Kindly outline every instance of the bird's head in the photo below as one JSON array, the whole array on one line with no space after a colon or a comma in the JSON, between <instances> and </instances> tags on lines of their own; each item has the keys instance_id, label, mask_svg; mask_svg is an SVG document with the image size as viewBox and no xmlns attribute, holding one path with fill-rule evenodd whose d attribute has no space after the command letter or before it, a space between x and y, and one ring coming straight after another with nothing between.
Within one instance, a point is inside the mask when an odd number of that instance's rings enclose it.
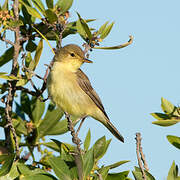
<instances>
[{"instance_id":1,"label":"bird's head","mask_svg":"<svg viewBox=\"0 0 180 180\"><path fill-rule=\"evenodd\" d=\"M71 69L73 70L77 70L84 62L88 63L92 63L92 61L87 59L87 57L86 59L84 53L80 47L74 44L70 44L68 45L67 45L63 47L58 50L55 56L55 62L60 62L66 66L66 67Z\"/></svg>"}]
</instances>

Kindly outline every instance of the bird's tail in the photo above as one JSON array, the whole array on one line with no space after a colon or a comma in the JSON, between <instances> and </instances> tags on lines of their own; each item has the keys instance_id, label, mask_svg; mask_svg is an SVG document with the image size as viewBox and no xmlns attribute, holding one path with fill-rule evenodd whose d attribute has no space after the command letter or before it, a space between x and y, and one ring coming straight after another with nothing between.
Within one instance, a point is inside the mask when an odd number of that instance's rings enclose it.
<instances>
[{"instance_id":1,"label":"bird's tail","mask_svg":"<svg viewBox=\"0 0 180 180\"><path fill-rule=\"evenodd\" d=\"M114 136L122 142L124 142L124 138L123 137L111 122L109 120L107 121L104 123L103 123L109 130Z\"/></svg>"}]
</instances>

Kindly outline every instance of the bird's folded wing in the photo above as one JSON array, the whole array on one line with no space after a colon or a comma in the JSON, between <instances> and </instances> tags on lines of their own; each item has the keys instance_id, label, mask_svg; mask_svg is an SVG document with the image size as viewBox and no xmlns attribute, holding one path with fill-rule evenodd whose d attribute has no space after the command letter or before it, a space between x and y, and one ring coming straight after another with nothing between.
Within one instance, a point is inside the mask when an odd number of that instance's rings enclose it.
<instances>
[{"instance_id":1,"label":"bird's folded wing","mask_svg":"<svg viewBox=\"0 0 180 180\"><path fill-rule=\"evenodd\" d=\"M104 114L107 118L108 119L109 119L106 113L102 103L99 97L95 91L92 87L90 82L88 78L83 72L81 69L78 69L77 73L76 71L77 79L78 83L81 88L92 100L97 106Z\"/></svg>"}]
</instances>

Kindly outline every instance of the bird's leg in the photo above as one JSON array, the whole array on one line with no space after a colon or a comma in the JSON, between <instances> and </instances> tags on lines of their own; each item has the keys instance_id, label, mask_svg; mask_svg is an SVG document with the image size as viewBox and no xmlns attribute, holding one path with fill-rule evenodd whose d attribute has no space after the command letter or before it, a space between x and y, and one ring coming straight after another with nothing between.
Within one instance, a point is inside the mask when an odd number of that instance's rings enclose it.
<instances>
[{"instance_id":1,"label":"bird's leg","mask_svg":"<svg viewBox=\"0 0 180 180\"><path fill-rule=\"evenodd\" d=\"M79 132L81 127L82 127L82 125L84 121L87 116L84 116L81 120L80 124L76 132L77 136Z\"/></svg>"}]
</instances>

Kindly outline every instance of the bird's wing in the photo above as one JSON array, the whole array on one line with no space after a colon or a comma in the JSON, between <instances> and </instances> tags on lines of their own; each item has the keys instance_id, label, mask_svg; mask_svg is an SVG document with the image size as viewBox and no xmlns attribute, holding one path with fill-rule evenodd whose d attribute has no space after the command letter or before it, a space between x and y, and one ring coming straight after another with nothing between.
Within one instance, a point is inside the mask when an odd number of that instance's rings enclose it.
<instances>
[{"instance_id":1,"label":"bird's wing","mask_svg":"<svg viewBox=\"0 0 180 180\"><path fill-rule=\"evenodd\" d=\"M88 78L83 72L81 69L77 69L79 70L76 72L77 77L77 81L82 90L88 95L97 106L104 114L107 118L108 119L109 119L106 113L102 103L99 97L95 91L92 87L90 82Z\"/></svg>"}]
</instances>

